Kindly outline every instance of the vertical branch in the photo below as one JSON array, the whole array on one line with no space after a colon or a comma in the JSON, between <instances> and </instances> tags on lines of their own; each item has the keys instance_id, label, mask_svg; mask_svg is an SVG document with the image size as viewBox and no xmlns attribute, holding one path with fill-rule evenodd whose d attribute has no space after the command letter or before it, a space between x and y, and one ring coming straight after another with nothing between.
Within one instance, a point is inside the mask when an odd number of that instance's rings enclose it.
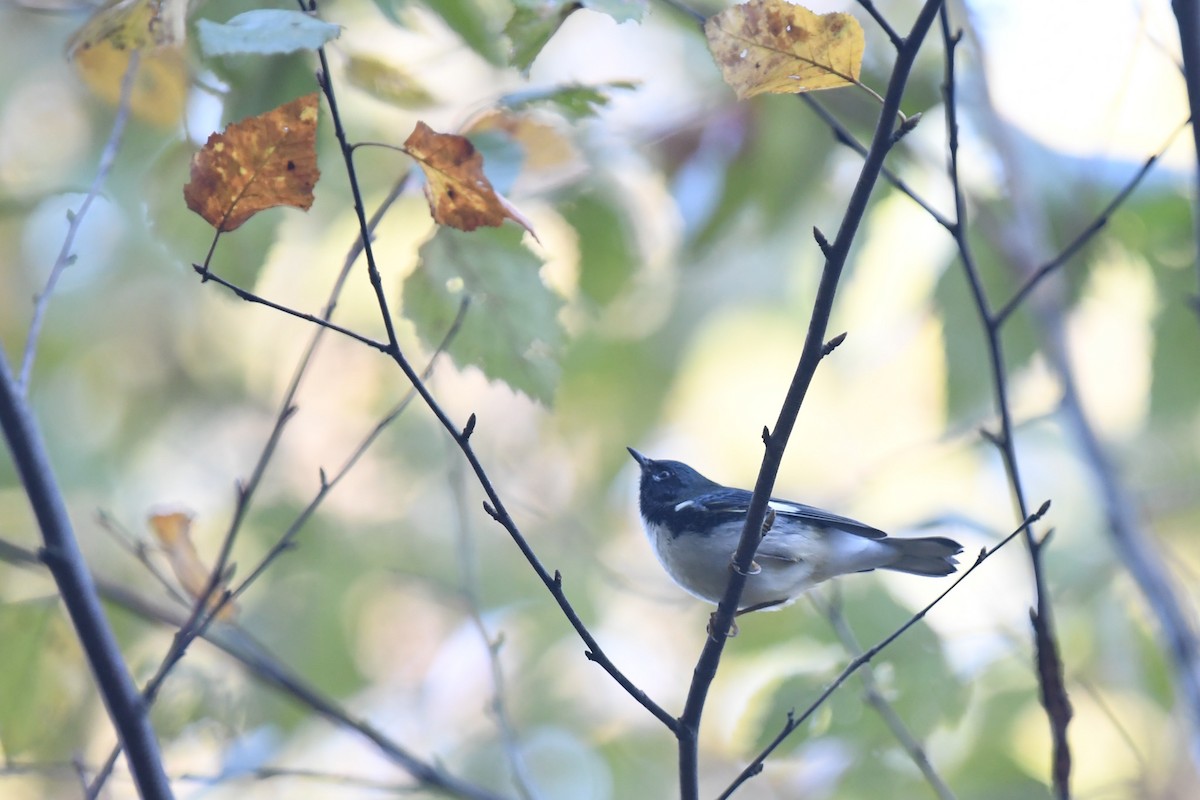
<instances>
[{"instance_id":1,"label":"vertical branch","mask_svg":"<svg viewBox=\"0 0 1200 800\"><path fill-rule=\"evenodd\" d=\"M966 231L967 207L959 176L958 147L957 88L955 70L955 51L961 39L961 31L952 33L947 12L943 11L940 18L945 50L945 81L943 85L948 136L948 172L955 200L955 219L952 231L971 293L985 336L1000 430L988 436L998 448L1020 517L1028 518L1028 507L1015 449L1005 362L1000 334L1001 320L992 312L975 262ZM1066 730L1073 712L1066 691L1049 595L1045 580L1042 557L1043 539L1039 539L1030 526L1024 530L1035 586L1035 608L1030 612L1035 644L1035 658L1042 703L1047 713L1052 739L1052 781L1056 798L1066 800L1070 795L1071 755Z\"/></svg>"},{"instance_id":2,"label":"vertical branch","mask_svg":"<svg viewBox=\"0 0 1200 800\"><path fill-rule=\"evenodd\" d=\"M21 397L5 356L0 347L0 425L8 442L14 463L41 529L44 545L41 556L54 577L108 712L127 755L129 766L139 791L145 800L164 800L173 796L162 765L160 750L144 704L124 663L114 635L104 616L96 589L77 543L64 501L35 421Z\"/></svg>"},{"instance_id":3,"label":"vertical branch","mask_svg":"<svg viewBox=\"0 0 1200 800\"><path fill-rule=\"evenodd\" d=\"M703 709L730 630L759 540L768 502L795 421L822 354L834 297L854 238L864 216L871 195L883 169L884 159L898 139L896 126L903 92L917 55L942 5L940 0L927 0L921 9L903 46L899 48L873 138L834 242L828 244L817 231L818 242L826 258L805 342L793 377L773 430L764 431L765 453L731 571L730 582L710 625L710 636L701 652L676 733L678 739L681 795L685 800L698 799L698 734Z\"/></svg>"},{"instance_id":4,"label":"vertical branch","mask_svg":"<svg viewBox=\"0 0 1200 800\"><path fill-rule=\"evenodd\" d=\"M1197 158L1200 162L1200 105L1200 0L1172 0L1172 7L1179 31L1183 64L1183 71L1191 114L1193 141ZM1193 175L1193 219L1197 294L1193 299L1196 309L1200 313L1200 166Z\"/></svg>"}]
</instances>

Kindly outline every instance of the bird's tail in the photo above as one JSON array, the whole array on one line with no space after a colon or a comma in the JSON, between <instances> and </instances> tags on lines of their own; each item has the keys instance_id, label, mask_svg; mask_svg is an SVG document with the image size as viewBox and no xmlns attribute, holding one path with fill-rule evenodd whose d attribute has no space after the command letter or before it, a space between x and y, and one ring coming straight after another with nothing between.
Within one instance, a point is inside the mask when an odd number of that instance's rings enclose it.
<instances>
[{"instance_id":1,"label":"bird's tail","mask_svg":"<svg viewBox=\"0 0 1200 800\"><path fill-rule=\"evenodd\" d=\"M937 577L954 573L958 562L955 557L962 552L963 548L957 541L943 537L906 538L889 538L884 541L892 547L898 556L893 562L883 566L883 568L916 575Z\"/></svg>"}]
</instances>

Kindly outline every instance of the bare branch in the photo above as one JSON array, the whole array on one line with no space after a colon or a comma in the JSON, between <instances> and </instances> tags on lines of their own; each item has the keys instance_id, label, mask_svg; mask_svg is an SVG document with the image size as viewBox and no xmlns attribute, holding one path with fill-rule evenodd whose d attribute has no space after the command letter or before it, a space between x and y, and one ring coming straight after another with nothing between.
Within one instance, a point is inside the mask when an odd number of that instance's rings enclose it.
<instances>
[{"instance_id":1,"label":"bare branch","mask_svg":"<svg viewBox=\"0 0 1200 800\"><path fill-rule=\"evenodd\" d=\"M352 716L329 697L294 673L245 631L232 623L218 623L200 632L199 636L237 661L256 679L339 726L355 732L376 746L384 756L430 787L435 787L453 796L474 800L504 800L500 796L456 778L436 766L425 765L402 746L368 723ZM95 581L99 594L107 602L113 603L146 620L177 629L187 626L189 612L181 607L168 607L144 597L130 589L126 584L97 577ZM0 538L0 560L31 568L45 567L35 554ZM428 780L410 769L414 765L433 771L433 781Z\"/></svg>"},{"instance_id":2,"label":"bare branch","mask_svg":"<svg viewBox=\"0 0 1200 800\"><path fill-rule=\"evenodd\" d=\"M1059 254L1036 269L1025 281L1010 300L994 315L995 324L1000 327L1043 279L1064 265L1073 257L1098 233L1109 223L1111 217L1135 190L1182 131L1189 126L1187 120L1173 131L1158 152L1148 158L1126 184L1100 212L1094 220L1080 232Z\"/></svg>"},{"instance_id":3,"label":"bare branch","mask_svg":"<svg viewBox=\"0 0 1200 800\"><path fill-rule=\"evenodd\" d=\"M131 772L143 798L158 800L172 797L171 789L163 769L159 747L144 704L125 665L114 635L103 613L97 593L77 542L64 501L35 421L20 395L5 354L0 347L0 426L8 442L14 465L21 479L42 533L44 548L40 556L53 575L94 677L102 699L128 757Z\"/></svg>"},{"instance_id":4,"label":"bare branch","mask_svg":"<svg viewBox=\"0 0 1200 800\"><path fill-rule=\"evenodd\" d=\"M454 440L465 458L487 498L484 504L485 511L505 529L539 579L551 593L569 622L584 643L590 659L601 666L628 694L671 730L675 730L676 720L620 671L604 652L566 597L561 580L548 571L534 552L505 506L467 437L462 435L465 429L451 419L414 369L398 345L389 307L375 260L370 238L366 233L367 222L362 212L362 203L354 157L354 150L347 139L337 104L335 89L329 77L328 59L322 47L318 52L322 68L317 78L329 104L330 114L341 149L360 226L368 272L388 335L389 344L387 351L439 423Z\"/></svg>"},{"instance_id":5,"label":"bare branch","mask_svg":"<svg viewBox=\"0 0 1200 800\"><path fill-rule=\"evenodd\" d=\"M40 334L52 294L63 272L76 259L73 252L74 243L82 224L115 162L131 111L131 98L140 61L140 50L134 48L130 53L129 62L121 82L118 101L111 131L101 154L94 179L78 209L70 213L67 233L42 291L37 295L17 381L18 392L22 397L28 392Z\"/></svg>"},{"instance_id":6,"label":"bare branch","mask_svg":"<svg viewBox=\"0 0 1200 800\"><path fill-rule=\"evenodd\" d=\"M1187 90L1195 153L1200 159L1200 126L1194 123L1200 116L1200 52L1200 3L1196 0L1172 0L1171 4L1179 30L1185 83ZM1193 177L1193 227L1196 256L1195 268L1197 283L1196 303L1200 304L1200 169L1197 169Z\"/></svg>"},{"instance_id":7,"label":"bare branch","mask_svg":"<svg viewBox=\"0 0 1200 800\"><path fill-rule=\"evenodd\" d=\"M870 664L865 662L860 669L866 702L873 707L921 773L940 800L953 800L954 794L931 763L923 746L916 738L892 705L881 692ZM848 653L855 658L862 657L862 649L842 610L839 587L836 583L832 588L834 597L823 609L831 626ZM813 604L820 609L819 605L814 599Z\"/></svg>"},{"instance_id":8,"label":"bare branch","mask_svg":"<svg viewBox=\"0 0 1200 800\"><path fill-rule=\"evenodd\" d=\"M966 232L967 213L966 200L959 174L957 91L955 64L956 49L961 39L961 32L951 30L948 14L942 9L941 27L945 53L945 76L943 87L948 138L948 173L955 200L955 220L952 232L986 340L996 408L1000 421L1000 432L995 438L1019 514L1024 520L1029 518L1024 486L1014 446L1012 417L999 324L991 311ZM1067 729L1071 714L1055 632L1051 601L1045 579L1040 542L1031 527L1025 527L1025 536L1034 579L1036 608L1031 617L1034 626L1037 669L1043 705L1046 710L1052 738L1052 779L1055 795L1061 800L1069 798L1071 758Z\"/></svg>"},{"instance_id":9,"label":"bare branch","mask_svg":"<svg viewBox=\"0 0 1200 800\"><path fill-rule=\"evenodd\" d=\"M717 799L726 800L745 782L761 772L766 759L826 701L847 679L922 619L972 573L988 558L1021 534L1026 533L1031 525L1042 518L1049 509L1051 503L1047 500L1039 509L991 549L982 551L976 561L956 578L952 584L902 625L878 643L852 660L813 702L798 716L793 712L789 712L784 726L780 732L734 780Z\"/></svg>"},{"instance_id":10,"label":"bare branch","mask_svg":"<svg viewBox=\"0 0 1200 800\"><path fill-rule=\"evenodd\" d=\"M761 538L760 533L780 463L805 395L818 366L837 287L853 241L883 168L883 161L892 147L903 93L917 55L941 7L941 0L927 0L917 15L911 31L897 55L874 135L836 237L828 252L803 349L777 421L771 432L735 558L729 585L713 617L710 632L696 666L686 702L676 732L680 750L679 767L682 799L698 799L698 730L707 694L716 673L723 649L737 611L746 576Z\"/></svg>"}]
</instances>

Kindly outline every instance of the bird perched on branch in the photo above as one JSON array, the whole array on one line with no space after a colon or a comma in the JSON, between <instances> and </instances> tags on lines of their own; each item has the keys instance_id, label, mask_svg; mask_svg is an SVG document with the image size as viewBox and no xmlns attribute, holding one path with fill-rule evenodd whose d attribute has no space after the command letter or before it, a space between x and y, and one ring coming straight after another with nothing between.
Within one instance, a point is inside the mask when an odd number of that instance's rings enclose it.
<instances>
[{"instance_id":1,"label":"bird perched on branch","mask_svg":"<svg viewBox=\"0 0 1200 800\"><path fill-rule=\"evenodd\" d=\"M884 569L937 578L954 573L962 545L946 537L894 538L868 525L806 505L778 499L770 499L762 536L740 601L739 614L786 605L819 582L847 573ZM720 485L679 461L649 459L632 448L627 448L640 467L640 514L649 539L663 568L680 587L703 600L718 604L729 583L732 558L740 540L752 492Z\"/></svg>"}]
</instances>

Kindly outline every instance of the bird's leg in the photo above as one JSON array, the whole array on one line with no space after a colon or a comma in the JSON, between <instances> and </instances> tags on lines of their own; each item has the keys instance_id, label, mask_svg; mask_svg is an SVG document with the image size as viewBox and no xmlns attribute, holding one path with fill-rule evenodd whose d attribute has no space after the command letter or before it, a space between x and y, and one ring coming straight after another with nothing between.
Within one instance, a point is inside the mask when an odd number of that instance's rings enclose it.
<instances>
[{"instance_id":1,"label":"bird's leg","mask_svg":"<svg viewBox=\"0 0 1200 800\"><path fill-rule=\"evenodd\" d=\"M706 631L709 637L715 639L714 629L717 611L713 611L710 615L708 623L706 627ZM727 638L733 638L737 636L739 631L736 621L734 621L728 633Z\"/></svg>"},{"instance_id":2,"label":"bird's leg","mask_svg":"<svg viewBox=\"0 0 1200 800\"><path fill-rule=\"evenodd\" d=\"M731 557L730 568L748 577L762 573L762 566L752 560L747 571L741 571L736 564L736 552ZM768 506L762 525L761 536L765 537L774 526L776 519L776 511ZM786 602L786 600L775 600L756 605L736 612L735 617L752 611L770 607ZM717 612L712 612L707 628L708 636L713 637L713 629ZM727 638L732 638L738 635L738 628L735 620Z\"/></svg>"}]
</instances>

